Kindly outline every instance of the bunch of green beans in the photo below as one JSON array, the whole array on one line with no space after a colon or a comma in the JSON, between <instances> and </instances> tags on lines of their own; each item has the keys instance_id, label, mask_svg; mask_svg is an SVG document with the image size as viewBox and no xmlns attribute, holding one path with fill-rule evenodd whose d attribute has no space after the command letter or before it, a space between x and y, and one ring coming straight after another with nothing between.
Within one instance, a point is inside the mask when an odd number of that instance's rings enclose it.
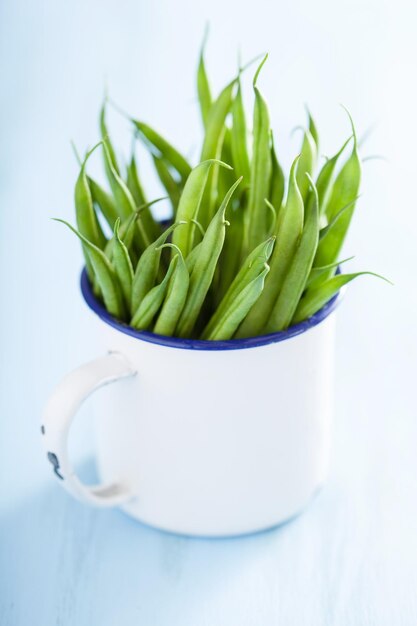
<instances>
[{"instance_id":1,"label":"bunch of green beans","mask_svg":"<svg viewBox=\"0 0 417 626\"><path fill-rule=\"evenodd\" d=\"M200 161L193 167L186 158L152 127L138 119L129 118L135 138L139 138L149 151L158 177L172 206L172 219L168 226L155 220L151 207L156 201L148 201L139 175L136 157L132 155L126 167L121 166L107 127L105 101L100 114L101 141L83 158L75 188L76 228L67 224L81 240L88 276L97 298L101 300L111 315L135 328L169 336L222 340L254 336L281 331L312 316L346 284L358 276L371 272L337 273L339 258L359 196L361 177L361 163L355 129L350 116L351 134L334 156L320 164L319 137L316 125L310 113L303 134L300 152L293 161L287 181L278 159L271 128L268 106L258 86L260 73L267 57L263 58L253 78L254 104L252 132L248 128L242 93L242 75L249 65L242 67L215 99L212 95L205 65L203 45L198 65L197 90L204 132ZM87 174L88 159L97 148L101 150L109 190L105 189Z\"/></svg>"}]
</instances>

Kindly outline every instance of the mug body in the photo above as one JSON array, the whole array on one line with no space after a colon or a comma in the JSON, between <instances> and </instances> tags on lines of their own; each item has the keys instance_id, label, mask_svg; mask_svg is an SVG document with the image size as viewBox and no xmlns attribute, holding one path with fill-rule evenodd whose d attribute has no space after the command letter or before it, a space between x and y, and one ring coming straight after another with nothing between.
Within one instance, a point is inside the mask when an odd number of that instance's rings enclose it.
<instances>
[{"instance_id":1,"label":"mug body","mask_svg":"<svg viewBox=\"0 0 417 626\"><path fill-rule=\"evenodd\" d=\"M123 481L135 496L122 507L128 514L145 523L171 532L201 536L230 536L262 530L286 521L304 508L325 478L329 456L332 414L333 364L335 325L334 300L318 316L283 333L248 340L225 342L206 342L159 337L150 333L140 333L114 322L102 308L97 320L103 349L124 354L136 371L137 375L106 387L95 398L99 473L104 482Z\"/></svg>"}]
</instances>

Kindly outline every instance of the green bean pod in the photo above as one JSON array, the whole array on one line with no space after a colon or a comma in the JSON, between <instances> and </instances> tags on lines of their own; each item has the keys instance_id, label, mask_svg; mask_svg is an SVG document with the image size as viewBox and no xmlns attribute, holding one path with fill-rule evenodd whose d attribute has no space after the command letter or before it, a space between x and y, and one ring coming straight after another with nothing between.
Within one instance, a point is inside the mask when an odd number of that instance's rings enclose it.
<instances>
[{"instance_id":1,"label":"green bean pod","mask_svg":"<svg viewBox=\"0 0 417 626\"><path fill-rule=\"evenodd\" d=\"M219 263L219 280L216 286L216 301L220 302L234 279L241 265L244 230L244 206L241 204L236 207L231 206L229 210L229 217L230 225L226 231L224 244ZM243 201L243 196L239 196L242 203Z\"/></svg>"},{"instance_id":2,"label":"green bean pod","mask_svg":"<svg viewBox=\"0 0 417 626\"><path fill-rule=\"evenodd\" d=\"M222 91L210 108L200 160L202 162L209 160L219 160L221 157L222 147L226 131L225 121L231 107L236 80L234 78ZM217 198L217 188L219 173L219 168L216 163L210 172L200 208L199 219L205 229L213 216Z\"/></svg>"},{"instance_id":3,"label":"green bean pod","mask_svg":"<svg viewBox=\"0 0 417 626\"><path fill-rule=\"evenodd\" d=\"M173 237L173 243L180 249L185 259L193 247L194 242L195 224L191 221L199 219L199 213L205 188L207 183L210 168L216 163L227 168L231 168L228 165L214 159L210 159L202 162L193 169L187 180L180 199L177 211L177 220L185 220L187 223L184 227L175 231Z\"/></svg>"},{"instance_id":4,"label":"green bean pod","mask_svg":"<svg viewBox=\"0 0 417 626\"><path fill-rule=\"evenodd\" d=\"M115 170L118 175L120 175L120 169L118 165L116 156L115 151L110 138L107 126L106 119L106 104L107 100L105 99L102 106L100 113L100 128L102 140L104 142L106 142L107 147L110 161L114 170ZM107 164L106 159L104 164L107 171Z\"/></svg>"},{"instance_id":5,"label":"green bean pod","mask_svg":"<svg viewBox=\"0 0 417 626\"><path fill-rule=\"evenodd\" d=\"M169 283L177 261L177 255L172 260L166 273L161 283L152 288L144 297L132 318L130 325L139 330L147 330L150 326L162 304L166 295Z\"/></svg>"},{"instance_id":6,"label":"green bean pod","mask_svg":"<svg viewBox=\"0 0 417 626\"><path fill-rule=\"evenodd\" d=\"M54 220L65 224L75 234L79 237L88 252L89 258L94 271L94 275L99 285L105 306L109 313L119 319L126 320L126 308L124 303L122 289L117 276L110 262L101 249L96 246L66 221L59 219Z\"/></svg>"},{"instance_id":7,"label":"green bean pod","mask_svg":"<svg viewBox=\"0 0 417 626\"><path fill-rule=\"evenodd\" d=\"M170 336L174 334L176 326L185 304L189 286L189 273L185 262L181 252L178 247L173 244L168 243L163 246L171 247L177 251L178 259L172 276L169 284L167 293L161 310L156 321L153 332L161 335Z\"/></svg>"},{"instance_id":8,"label":"green bean pod","mask_svg":"<svg viewBox=\"0 0 417 626\"><path fill-rule=\"evenodd\" d=\"M123 221L136 211L136 205L133 197L129 189L124 181L117 173L113 166L106 142L104 142L103 147L109 180L120 216ZM143 249L150 245L151 241L149 236L141 220L137 221L138 240L140 248Z\"/></svg>"},{"instance_id":9,"label":"green bean pod","mask_svg":"<svg viewBox=\"0 0 417 626\"><path fill-rule=\"evenodd\" d=\"M217 263L224 243L226 223L225 214L228 204L236 188L241 182L240 177L229 190L218 211L210 223L201 244L200 250L190 277L189 291L185 305L178 323L176 332L178 337L187 337L191 335L209 289L212 281Z\"/></svg>"},{"instance_id":10,"label":"green bean pod","mask_svg":"<svg viewBox=\"0 0 417 626\"><path fill-rule=\"evenodd\" d=\"M285 179L283 171L280 165L276 154L273 135L271 130L271 182L269 194L269 202L275 209L277 213L277 220L282 207L285 189Z\"/></svg>"},{"instance_id":11,"label":"green bean pod","mask_svg":"<svg viewBox=\"0 0 417 626\"><path fill-rule=\"evenodd\" d=\"M243 177L244 183L249 184L250 178L250 165L247 141L247 128L241 86L240 78L239 76L237 92L233 101L231 109L232 117L231 140L231 149L234 167L236 175Z\"/></svg>"},{"instance_id":12,"label":"green bean pod","mask_svg":"<svg viewBox=\"0 0 417 626\"><path fill-rule=\"evenodd\" d=\"M215 341L224 340L228 340L232 338L241 323L260 296L264 288L265 278L269 271L269 267L266 263L264 268L260 275L255 278L238 293L234 300L232 300L227 308L214 326L210 333L204 336L205 339Z\"/></svg>"},{"instance_id":13,"label":"green bean pod","mask_svg":"<svg viewBox=\"0 0 417 626\"><path fill-rule=\"evenodd\" d=\"M317 251L316 257L314 261L314 266L321 266L330 264L336 261L339 255L345 239L355 207L359 192L361 177L361 164L357 149L357 143L355 131L352 123L353 136L354 142L352 152L335 179L326 209L326 215L328 220L333 226L326 231L326 236L321 238Z\"/></svg>"},{"instance_id":14,"label":"green bean pod","mask_svg":"<svg viewBox=\"0 0 417 626\"><path fill-rule=\"evenodd\" d=\"M319 140L319 136L316 124L311 114L310 110L306 107L308 118L309 125L308 127L311 135L315 143L316 147L317 155L319 152L319 147L320 145Z\"/></svg>"},{"instance_id":15,"label":"green bean pod","mask_svg":"<svg viewBox=\"0 0 417 626\"><path fill-rule=\"evenodd\" d=\"M200 253L202 244L202 241L201 241L190 251L185 260L186 266L190 276L193 270L197 259Z\"/></svg>"},{"instance_id":16,"label":"green bean pod","mask_svg":"<svg viewBox=\"0 0 417 626\"><path fill-rule=\"evenodd\" d=\"M264 269L272 253L275 241L275 237L271 237L262 243L253 250L246 259L211 318L203 332L202 339L208 339L214 329L224 317L226 313L230 308L233 301L235 301L241 291L250 283L259 276ZM247 313L245 313L241 320L245 317Z\"/></svg>"},{"instance_id":17,"label":"green bean pod","mask_svg":"<svg viewBox=\"0 0 417 626\"><path fill-rule=\"evenodd\" d=\"M148 125L140 121L132 119L132 122L139 133L139 135L152 150L156 150L158 154L166 160L178 173L184 184L191 171L191 167L185 158L166 140Z\"/></svg>"},{"instance_id":18,"label":"green bean pod","mask_svg":"<svg viewBox=\"0 0 417 626\"><path fill-rule=\"evenodd\" d=\"M120 237L119 231L120 227L120 218L118 218L115 224L114 231L113 263L114 268L119 280L125 300L128 309L130 306L132 289L133 275L134 275L132 263L126 246Z\"/></svg>"},{"instance_id":19,"label":"green bean pod","mask_svg":"<svg viewBox=\"0 0 417 626\"><path fill-rule=\"evenodd\" d=\"M311 178L306 174L312 187L314 202L310 205L306 211L304 226L299 243L286 275L283 281L282 287L273 308L265 329L267 333L270 333L286 329L290 324L298 304L306 285L312 266L318 243L319 233L319 216L318 197L317 190Z\"/></svg>"},{"instance_id":20,"label":"green bean pod","mask_svg":"<svg viewBox=\"0 0 417 626\"><path fill-rule=\"evenodd\" d=\"M223 198L226 194L231 185L236 181L236 173L233 169L226 168L221 168L216 165L213 167L217 168L217 183L215 178L213 182L217 185L217 189L215 190L216 198ZM221 149L221 161L228 164L232 168L233 168L233 159L231 145L231 129L225 125L225 129L223 141ZM237 192L236 197L239 195Z\"/></svg>"},{"instance_id":21,"label":"green bean pod","mask_svg":"<svg viewBox=\"0 0 417 626\"><path fill-rule=\"evenodd\" d=\"M197 91L203 125L206 128L212 104L212 98L210 86L205 65L204 55L207 35L206 33L205 35L201 49L197 73Z\"/></svg>"},{"instance_id":22,"label":"green bean pod","mask_svg":"<svg viewBox=\"0 0 417 626\"><path fill-rule=\"evenodd\" d=\"M305 129L303 139L297 171L297 183L304 202L306 202L310 186L308 177L305 175L313 176L317 160L317 147L313 137L309 129Z\"/></svg>"},{"instance_id":23,"label":"green bean pod","mask_svg":"<svg viewBox=\"0 0 417 626\"><path fill-rule=\"evenodd\" d=\"M156 203L166 199L166 197L162 197L153 200L142 205L133 213L128 218L121 222L120 229L120 237L130 253L132 253L132 249L134 241L135 227L137 220L140 219L144 209L149 208ZM109 260L112 260L113 253L114 237L107 242L104 251Z\"/></svg>"},{"instance_id":24,"label":"green bean pod","mask_svg":"<svg viewBox=\"0 0 417 626\"><path fill-rule=\"evenodd\" d=\"M263 291L260 297L243 322L237 333L237 337L247 337L260 335L264 330L283 284L284 279L296 250L303 226L304 212L303 201L296 180L296 173L299 157L297 157L291 166L288 192L285 206L281 212L276 231L277 241L270 260L270 272Z\"/></svg>"},{"instance_id":25,"label":"green bean pod","mask_svg":"<svg viewBox=\"0 0 417 626\"><path fill-rule=\"evenodd\" d=\"M81 234L89 240L100 249L104 248L107 240L102 230L95 211L89 184L85 169L88 158L92 153L101 143L99 143L90 150L86 155L84 160L81 165L80 172L76 182L74 195L77 227ZM91 261L84 244L82 246L87 270L90 280L94 282L94 271Z\"/></svg>"},{"instance_id":26,"label":"green bean pod","mask_svg":"<svg viewBox=\"0 0 417 626\"><path fill-rule=\"evenodd\" d=\"M336 270L339 266L355 258L356 257L352 256L345 259L329 264L325 266L316 267L312 267L306 284L306 290L317 287L328 279L329 275L329 270ZM334 274L332 272L330 275Z\"/></svg>"},{"instance_id":27,"label":"green bean pod","mask_svg":"<svg viewBox=\"0 0 417 626\"><path fill-rule=\"evenodd\" d=\"M141 256L135 270L133 280L132 287L131 310L132 314L137 311L142 301L146 295L152 288L155 284L157 278L161 255L161 247L165 242L168 236L180 225L184 226L185 222L181 221L173 224L162 233L159 238L147 247Z\"/></svg>"},{"instance_id":28,"label":"green bean pod","mask_svg":"<svg viewBox=\"0 0 417 626\"><path fill-rule=\"evenodd\" d=\"M264 199L268 197L270 189L272 168L270 146L270 125L268 107L257 86L257 79L268 55L266 55L259 66L254 78L253 85L255 96L253 131L253 143L250 184L247 212L245 241L248 252L265 239L268 233L268 213L266 209Z\"/></svg>"},{"instance_id":29,"label":"green bean pod","mask_svg":"<svg viewBox=\"0 0 417 626\"><path fill-rule=\"evenodd\" d=\"M126 175L126 184L130 192L137 207L146 203L146 199L142 184L139 177L135 155L132 150L132 154L129 162L127 166Z\"/></svg>"},{"instance_id":30,"label":"green bean pod","mask_svg":"<svg viewBox=\"0 0 417 626\"><path fill-rule=\"evenodd\" d=\"M270 211L271 219L271 223L268 229L268 234L269 232L272 236L276 231L276 229L278 221L278 215L276 209L268 199L264 199L267 206Z\"/></svg>"},{"instance_id":31,"label":"green bean pod","mask_svg":"<svg viewBox=\"0 0 417 626\"><path fill-rule=\"evenodd\" d=\"M299 302L291 323L296 324L309 318L317 312L345 285L357 277L363 275L372 275L388 282L385 278L372 272L358 272L349 274L340 274L332 277L325 282L321 284L316 288L308 291Z\"/></svg>"},{"instance_id":32,"label":"green bean pod","mask_svg":"<svg viewBox=\"0 0 417 626\"><path fill-rule=\"evenodd\" d=\"M88 177L88 181L93 202L99 209L110 227L113 231L115 221L119 216L113 197L94 180L90 177Z\"/></svg>"},{"instance_id":33,"label":"green bean pod","mask_svg":"<svg viewBox=\"0 0 417 626\"><path fill-rule=\"evenodd\" d=\"M106 167L106 171L111 189L113 193L118 211L122 220L130 216L130 214L134 212L136 207L134 200L126 184L116 171L111 160L111 155L108 148L107 142L103 140L103 150Z\"/></svg>"},{"instance_id":34,"label":"green bean pod","mask_svg":"<svg viewBox=\"0 0 417 626\"><path fill-rule=\"evenodd\" d=\"M321 169L316 181L316 187L318 192L320 216L321 220L325 217L330 191L331 193L334 172L339 159L352 137L349 137L335 155L327 160Z\"/></svg>"},{"instance_id":35,"label":"green bean pod","mask_svg":"<svg viewBox=\"0 0 417 626\"><path fill-rule=\"evenodd\" d=\"M347 204L352 201L358 196L361 179L361 163L358 152L358 145L355 127L350 113L346 110L352 128L353 144L352 153L343 166L338 174L332 187L328 203L326 207L326 213L329 221Z\"/></svg>"}]
</instances>

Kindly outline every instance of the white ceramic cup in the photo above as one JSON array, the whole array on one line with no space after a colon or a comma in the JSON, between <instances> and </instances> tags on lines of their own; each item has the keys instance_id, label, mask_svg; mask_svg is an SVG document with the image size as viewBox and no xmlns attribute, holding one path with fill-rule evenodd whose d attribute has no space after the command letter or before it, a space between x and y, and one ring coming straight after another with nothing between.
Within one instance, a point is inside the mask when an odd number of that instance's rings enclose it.
<instances>
[{"instance_id":1,"label":"white ceramic cup","mask_svg":"<svg viewBox=\"0 0 417 626\"><path fill-rule=\"evenodd\" d=\"M203 536L230 536L262 530L288 520L304 508L325 478L329 455L332 416L333 362L336 307L341 296L336 297L310 319L286 331L249 339L215 342L170 338L134 330L111 317L94 297L84 271L81 285L85 300L96 316L103 343L103 355L66 376L50 397L42 419L43 440L48 457L61 484L75 497L92 505L104 507L120 506L126 513L147 524L176 533ZM96 423L98 468L103 483L93 488L80 483L68 457L68 432L78 408L86 397L102 385L109 385L104 393L97 394Z\"/></svg>"}]
</instances>

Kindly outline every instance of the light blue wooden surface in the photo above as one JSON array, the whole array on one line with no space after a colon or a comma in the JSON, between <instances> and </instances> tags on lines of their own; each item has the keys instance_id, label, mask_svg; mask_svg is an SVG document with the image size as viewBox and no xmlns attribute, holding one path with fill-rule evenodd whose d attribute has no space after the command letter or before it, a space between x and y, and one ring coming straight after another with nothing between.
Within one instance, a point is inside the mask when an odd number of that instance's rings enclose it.
<instances>
[{"instance_id":1,"label":"light blue wooden surface","mask_svg":"<svg viewBox=\"0 0 417 626\"><path fill-rule=\"evenodd\" d=\"M259 626L284 624L288 626L414 626L417 622L417 428L415 402L416 334L415 248L416 210L410 194L415 176L415 160L409 128L414 118L415 86L407 77L413 75L415 9L404 0L391 5L371 2L311 3L302 1L280 6L266 0L257 1L258 15L234 2L193 3L186 15L186 1L149 3L7 1L0 5L1 120L0 167L1 394L0 400L0 626L137 626ZM72 137L82 149L96 141L96 115L106 79L116 100L169 132L178 145L192 152L197 140L190 127L197 129L192 79L196 53L206 17L212 21L211 68L218 76L217 86L234 72L234 48L243 40L245 57L269 48L272 57L262 81L279 131L282 158L286 164L297 148L287 131L302 119L302 102L308 98L323 131L323 143L331 152L348 129L336 103L343 101L352 109L361 131L377 119L380 123L364 153L385 152L391 163L366 165L364 198L346 252L358 255L353 267L376 269L396 280L394 290L374 281L360 282L349 291L339 316L334 454L328 483L302 516L278 529L247 538L212 541L175 537L144 527L116 511L96 511L73 501L55 482L40 446L39 419L47 394L65 372L95 355L94 324L79 297L77 280L81 261L76 241L47 218L56 214L72 220L72 190L76 169L68 143ZM86 476L91 474L89 459L93 446L88 403L74 431L73 452ZM127 145L124 122L113 119L115 134ZM230 35L238 11L238 33Z\"/></svg>"}]
</instances>

